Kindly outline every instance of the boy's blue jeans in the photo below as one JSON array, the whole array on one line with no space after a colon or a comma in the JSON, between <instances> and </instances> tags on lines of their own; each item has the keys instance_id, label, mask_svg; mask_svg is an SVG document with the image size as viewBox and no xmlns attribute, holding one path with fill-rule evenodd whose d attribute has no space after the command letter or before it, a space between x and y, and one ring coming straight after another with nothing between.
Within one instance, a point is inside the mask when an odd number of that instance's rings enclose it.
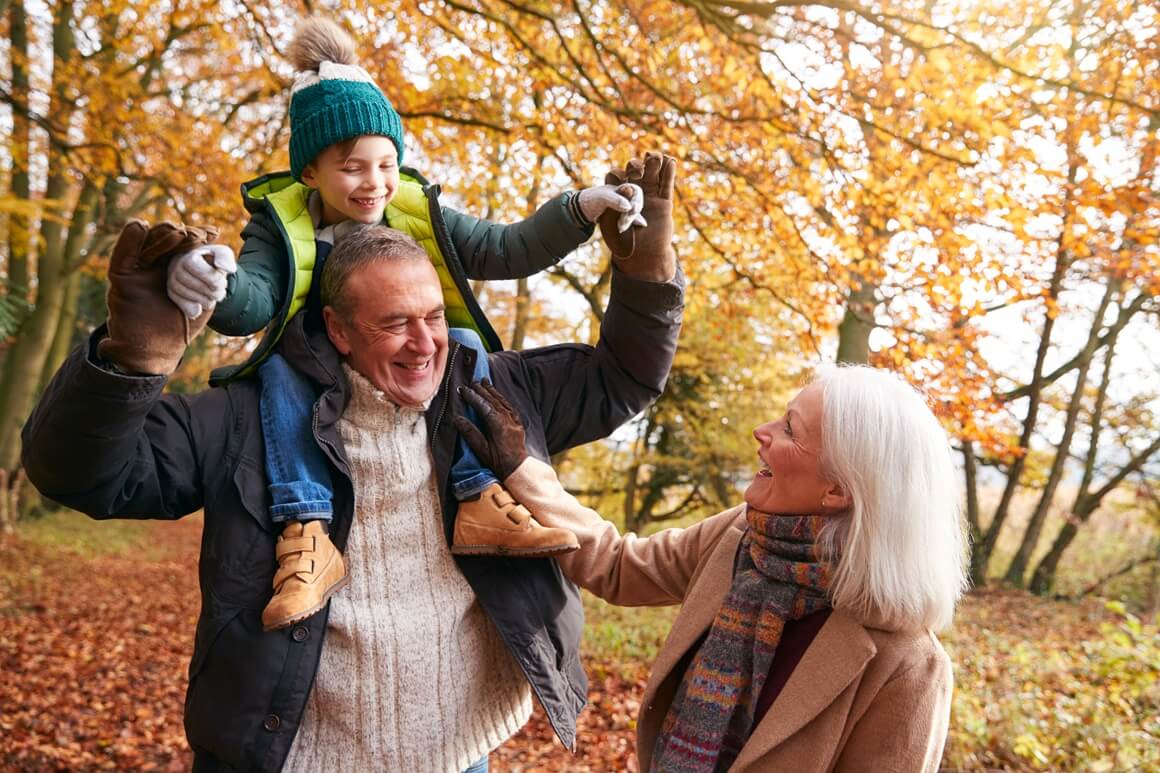
<instances>
[{"instance_id":1,"label":"boy's blue jeans","mask_svg":"<svg viewBox=\"0 0 1160 773\"><path fill-rule=\"evenodd\" d=\"M315 438L313 430L314 407L317 397L311 384L288 364L280 354L274 353L261 364L258 372L261 383L260 400L260 418L264 441L266 469L272 501L270 515L274 522L317 520L331 521L333 514L333 486L329 469Z\"/></svg>"},{"instance_id":2,"label":"boy's blue jeans","mask_svg":"<svg viewBox=\"0 0 1160 773\"><path fill-rule=\"evenodd\" d=\"M499 482L495 474L483 465L461 436L457 444L456 459L451 468L450 475L455 497L460 502L478 495L489 486ZM466 347L473 349L477 355L472 376L473 382L491 378L487 354L479 337L473 330L461 328L449 328L449 337ZM471 405L465 405L467 419L482 429L482 422Z\"/></svg>"},{"instance_id":3,"label":"boy's blue jeans","mask_svg":"<svg viewBox=\"0 0 1160 773\"><path fill-rule=\"evenodd\" d=\"M273 522L317 520L331 521L333 514L333 486L329 468L315 439L313 427L314 408L317 398L310 383L275 352L261 364L258 372L261 383L260 416L264 440L266 468L272 502L270 513ZM461 501L477 495L499 479L484 466L461 438L450 474L456 498ZM490 376L486 353L478 336L472 330L453 328L448 332L452 339L478 352L472 380L481 380ZM481 422L469 406L466 417L478 426Z\"/></svg>"}]
</instances>

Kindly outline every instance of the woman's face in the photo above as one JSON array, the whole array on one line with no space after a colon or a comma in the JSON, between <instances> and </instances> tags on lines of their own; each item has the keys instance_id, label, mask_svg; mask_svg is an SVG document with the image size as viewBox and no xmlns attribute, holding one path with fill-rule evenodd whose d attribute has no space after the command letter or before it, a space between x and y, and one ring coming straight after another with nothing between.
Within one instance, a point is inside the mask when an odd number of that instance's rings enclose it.
<instances>
[{"instance_id":1,"label":"woman's face","mask_svg":"<svg viewBox=\"0 0 1160 773\"><path fill-rule=\"evenodd\" d=\"M748 505L762 512L791 515L806 514L828 514L844 509L849 504L840 488L825 478L820 469L823 410L823 392L821 383L813 383L800 392L789 402L784 416L776 421L761 425L754 430L754 435L759 443L758 454L762 466L745 493L745 500Z\"/></svg>"}]
</instances>

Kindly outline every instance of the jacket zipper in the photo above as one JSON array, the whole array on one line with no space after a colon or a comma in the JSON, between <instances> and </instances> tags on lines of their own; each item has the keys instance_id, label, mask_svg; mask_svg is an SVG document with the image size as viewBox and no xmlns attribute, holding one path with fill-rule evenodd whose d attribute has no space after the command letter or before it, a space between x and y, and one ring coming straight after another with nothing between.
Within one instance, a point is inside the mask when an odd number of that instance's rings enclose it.
<instances>
[{"instance_id":1,"label":"jacket zipper","mask_svg":"<svg viewBox=\"0 0 1160 773\"><path fill-rule=\"evenodd\" d=\"M429 442L433 444L438 436L438 432L448 404L450 399L450 391L449 387L454 364L455 360L461 346L457 343L452 350L446 368L444 378L444 399L438 416L434 424L432 433Z\"/></svg>"}]
</instances>

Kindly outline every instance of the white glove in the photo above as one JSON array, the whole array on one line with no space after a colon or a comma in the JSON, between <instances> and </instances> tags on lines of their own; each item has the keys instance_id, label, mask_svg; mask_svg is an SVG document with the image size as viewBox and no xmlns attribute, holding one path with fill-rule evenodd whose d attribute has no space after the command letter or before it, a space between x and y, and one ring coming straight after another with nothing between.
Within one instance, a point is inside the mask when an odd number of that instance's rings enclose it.
<instances>
[{"instance_id":1,"label":"white glove","mask_svg":"<svg viewBox=\"0 0 1160 773\"><path fill-rule=\"evenodd\" d=\"M616 211L621 213L617 222L618 232L623 233L634 225L647 226L646 222L641 214L643 206L643 190L637 185L630 182L617 186L605 184L584 189L578 193L578 205L585 218L594 223L609 209Z\"/></svg>"},{"instance_id":2,"label":"white glove","mask_svg":"<svg viewBox=\"0 0 1160 773\"><path fill-rule=\"evenodd\" d=\"M202 246L181 255L171 261L168 268L167 292L170 299L189 319L196 319L206 310L212 309L226 295L228 275L235 273L238 267L232 248L219 244L211 244Z\"/></svg>"}]
</instances>

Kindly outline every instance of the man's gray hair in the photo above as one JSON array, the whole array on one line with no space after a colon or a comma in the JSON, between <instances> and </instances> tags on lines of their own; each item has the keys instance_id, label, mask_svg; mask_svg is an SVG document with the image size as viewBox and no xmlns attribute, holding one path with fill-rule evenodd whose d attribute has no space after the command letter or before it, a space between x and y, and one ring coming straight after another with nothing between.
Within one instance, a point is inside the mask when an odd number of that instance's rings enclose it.
<instances>
[{"instance_id":1,"label":"man's gray hair","mask_svg":"<svg viewBox=\"0 0 1160 773\"><path fill-rule=\"evenodd\" d=\"M398 230L382 225L369 225L355 228L338 242L327 257L321 273L320 284L320 298L322 306L330 306L345 319L349 319L351 310L344 292L347 281L354 272L363 267L380 262L408 262L417 261L428 262L429 258L423 248L410 236Z\"/></svg>"},{"instance_id":2,"label":"man's gray hair","mask_svg":"<svg viewBox=\"0 0 1160 773\"><path fill-rule=\"evenodd\" d=\"M834 607L851 612L857 617L877 617L897 627L940 630L951 623L956 602L967 586L967 544L956 469L947 435L919 392L893 372L864 366L827 366L815 378L823 387L822 467L826 475L843 487L853 500L848 514L834 519L822 536L830 551L840 553L830 593Z\"/></svg>"}]
</instances>

